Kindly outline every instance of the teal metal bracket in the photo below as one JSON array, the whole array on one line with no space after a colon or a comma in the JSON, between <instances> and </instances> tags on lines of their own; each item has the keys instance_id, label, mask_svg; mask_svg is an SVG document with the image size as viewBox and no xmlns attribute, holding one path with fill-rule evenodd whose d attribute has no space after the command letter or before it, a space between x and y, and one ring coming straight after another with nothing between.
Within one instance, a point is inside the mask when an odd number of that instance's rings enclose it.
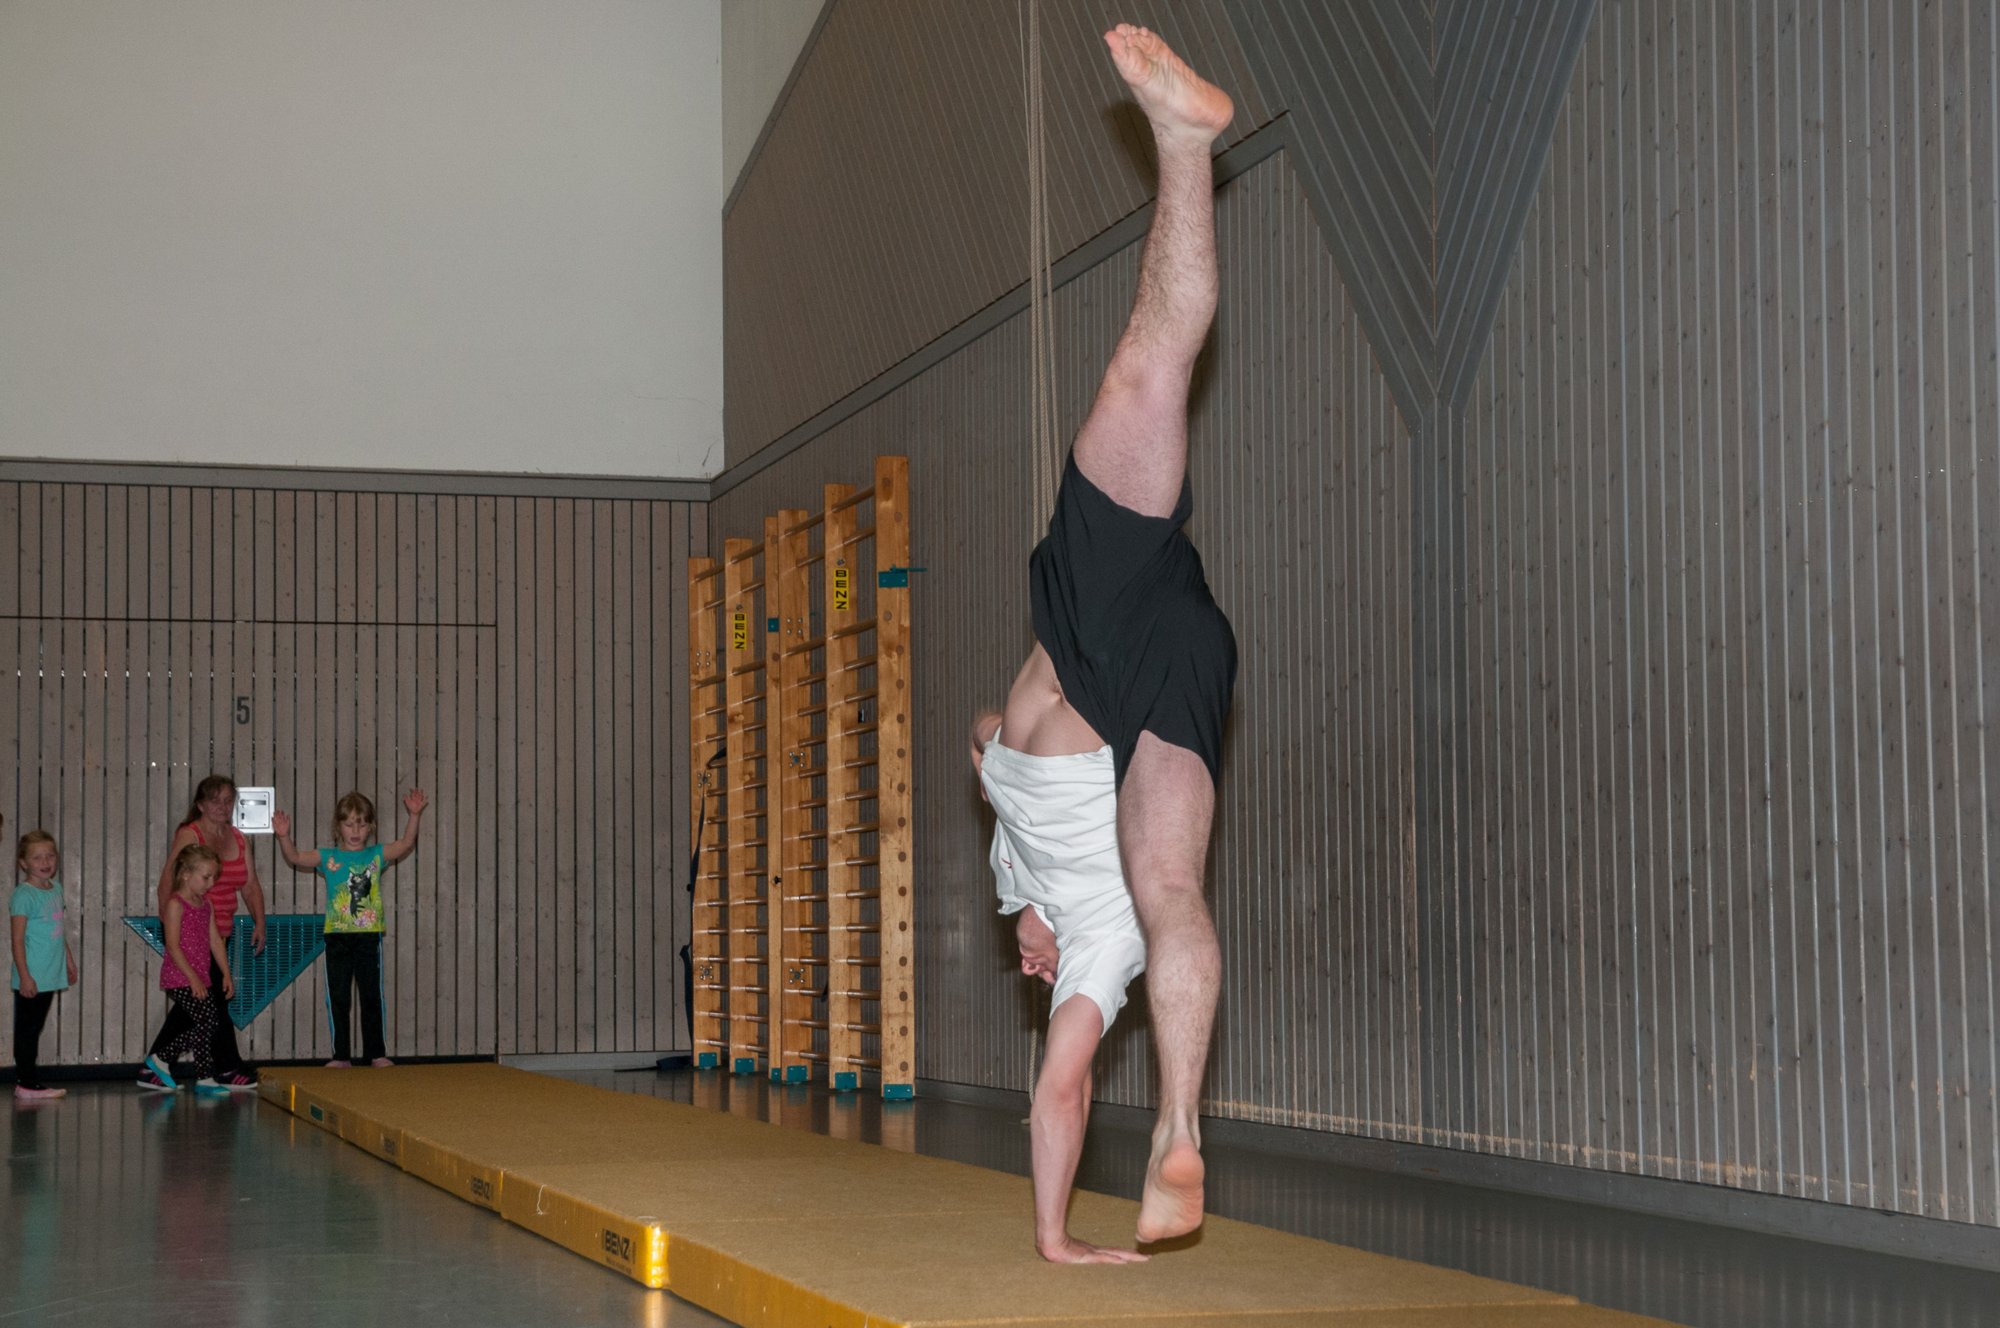
<instances>
[{"instance_id":1,"label":"teal metal bracket","mask_svg":"<svg viewBox=\"0 0 2000 1328\"><path fill-rule=\"evenodd\" d=\"M266 915L266 947L260 955L251 944L253 924L248 915L236 915L228 945L228 958L236 992L226 1006L233 1026L243 1029L317 960L324 948L324 915L314 914ZM121 920L157 954L164 956L164 927L158 917L133 915Z\"/></svg>"}]
</instances>

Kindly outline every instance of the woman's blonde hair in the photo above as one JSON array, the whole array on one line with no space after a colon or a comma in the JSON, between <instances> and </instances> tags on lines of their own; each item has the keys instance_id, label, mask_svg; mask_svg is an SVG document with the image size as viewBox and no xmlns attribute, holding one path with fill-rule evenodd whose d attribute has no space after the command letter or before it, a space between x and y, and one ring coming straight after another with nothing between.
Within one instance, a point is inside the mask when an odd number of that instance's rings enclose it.
<instances>
[{"instance_id":1,"label":"woman's blonde hair","mask_svg":"<svg viewBox=\"0 0 2000 1328\"><path fill-rule=\"evenodd\" d=\"M337 802L332 821L333 831L337 842L342 823L351 815L359 815L372 828L378 824L375 807L371 799L356 790L342 796Z\"/></svg>"},{"instance_id":2,"label":"woman's blonde hair","mask_svg":"<svg viewBox=\"0 0 2000 1328\"><path fill-rule=\"evenodd\" d=\"M37 844L46 843L53 848L57 848L56 840L50 833L40 828L28 832L19 839L17 851L17 866L24 863L29 852Z\"/></svg>"},{"instance_id":3,"label":"woman's blonde hair","mask_svg":"<svg viewBox=\"0 0 2000 1328\"><path fill-rule=\"evenodd\" d=\"M198 865L205 863L213 867L219 872L220 858L215 852L202 843L194 842L183 847L174 859L172 880L177 890L185 878Z\"/></svg>"}]
</instances>

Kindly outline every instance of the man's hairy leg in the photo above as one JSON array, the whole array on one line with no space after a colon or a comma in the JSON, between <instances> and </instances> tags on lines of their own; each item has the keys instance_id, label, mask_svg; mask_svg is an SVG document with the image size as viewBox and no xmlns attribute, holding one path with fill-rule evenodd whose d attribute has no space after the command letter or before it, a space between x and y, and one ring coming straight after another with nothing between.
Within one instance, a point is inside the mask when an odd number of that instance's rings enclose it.
<instances>
[{"instance_id":1,"label":"man's hairy leg","mask_svg":"<svg viewBox=\"0 0 2000 1328\"><path fill-rule=\"evenodd\" d=\"M1193 751L1164 742L1151 732L1142 734L1119 795L1118 831L1127 877L1148 945L1148 996L1160 1075L1159 1105L1137 1231L1140 1241L1163 1240L1195 1230L1203 1220L1204 1180L1197 1112L1219 989L1221 955L1202 889L1215 790L1206 766Z\"/></svg>"},{"instance_id":2,"label":"man's hairy leg","mask_svg":"<svg viewBox=\"0 0 2000 1328\"><path fill-rule=\"evenodd\" d=\"M1056 1263L1126 1263L1143 1261L1146 1256L1132 1250L1097 1246L1072 1238L1067 1229L1067 1212L1087 1124L1091 1093L1091 1065L1102 1031L1102 1017L1095 1001L1086 996L1072 996L1056 1009L1051 1021L1042 1069L1038 1078L1030 1117L1032 1170L1035 1199L1036 1248L1043 1258Z\"/></svg>"},{"instance_id":3,"label":"man's hairy leg","mask_svg":"<svg viewBox=\"0 0 2000 1328\"><path fill-rule=\"evenodd\" d=\"M1193 73L1155 33L1122 23L1104 36L1114 62L1152 126L1160 168L1157 199L1143 255L1133 311L1073 450L1079 470L1116 502L1147 515L1166 516L1178 500L1185 472L1187 399L1193 369L1215 312L1218 287L1210 146L1234 115L1229 96Z\"/></svg>"}]
</instances>

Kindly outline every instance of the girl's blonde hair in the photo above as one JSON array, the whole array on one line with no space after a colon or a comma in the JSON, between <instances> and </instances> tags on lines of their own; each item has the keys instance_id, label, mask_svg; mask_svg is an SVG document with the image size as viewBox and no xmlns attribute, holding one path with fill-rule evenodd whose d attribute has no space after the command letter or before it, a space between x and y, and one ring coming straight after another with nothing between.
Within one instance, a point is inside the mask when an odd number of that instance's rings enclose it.
<instances>
[{"instance_id":1,"label":"girl's blonde hair","mask_svg":"<svg viewBox=\"0 0 2000 1328\"><path fill-rule=\"evenodd\" d=\"M202 843L194 842L183 847L174 859L172 880L177 890L185 879L197 866L206 863L219 873L220 859L214 851Z\"/></svg>"},{"instance_id":2,"label":"girl's blonde hair","mask_svg":"<svg viewBox=\"0 0 2000 1328\"><path fill-rule=\"evenodd\" d=\"M376 809L371 799L356 790L343 795L337 802L332 821L332 827L337 842L342 823L351 815L360 815L372 829L377 825Z\"/></svg>"},{"instance_id":3,"label":"girl's blonde hair","mask_svg":"<svg viewBox=\"0 0 2000 1328\"><path fill-rule=\"evenodd\" d=\"M17 866L24 864L28 854L33 847L45 842L53 849L57 848L56 840L51 834L40 828L28 832L19 839L17 851Z\"/></svg>"}]
</instances>

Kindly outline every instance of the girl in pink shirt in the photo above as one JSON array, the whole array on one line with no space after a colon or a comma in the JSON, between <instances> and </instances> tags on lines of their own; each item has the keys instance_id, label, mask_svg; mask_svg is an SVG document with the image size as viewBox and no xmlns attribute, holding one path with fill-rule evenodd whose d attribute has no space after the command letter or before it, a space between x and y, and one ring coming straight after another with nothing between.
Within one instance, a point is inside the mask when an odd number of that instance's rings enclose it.
<instances>
[{"instance_id":1,"label":"girl in pink shirt","mask_svg":"<svg viewBox=\"0 0 2000 1328\"><path fill-rule=\"evenodd\" d=\"M170 1066L178 1055L185 1054L194 1062L195 1090L200 1095L226 1095L230 1090L213 1079L215 1025L224 1016L222 1004L233 992L233 982L210 896L221 866L214 852L202 844L191 844L181 849L172 863L172 888L161 914L165 940L160 984L179 1018L169 1015L144 1062L150 1079L141 1079L142 1086L169 1092L178 1087ZM220 992L210 982L217 978Z\"/></svg>"}]
</instances>

